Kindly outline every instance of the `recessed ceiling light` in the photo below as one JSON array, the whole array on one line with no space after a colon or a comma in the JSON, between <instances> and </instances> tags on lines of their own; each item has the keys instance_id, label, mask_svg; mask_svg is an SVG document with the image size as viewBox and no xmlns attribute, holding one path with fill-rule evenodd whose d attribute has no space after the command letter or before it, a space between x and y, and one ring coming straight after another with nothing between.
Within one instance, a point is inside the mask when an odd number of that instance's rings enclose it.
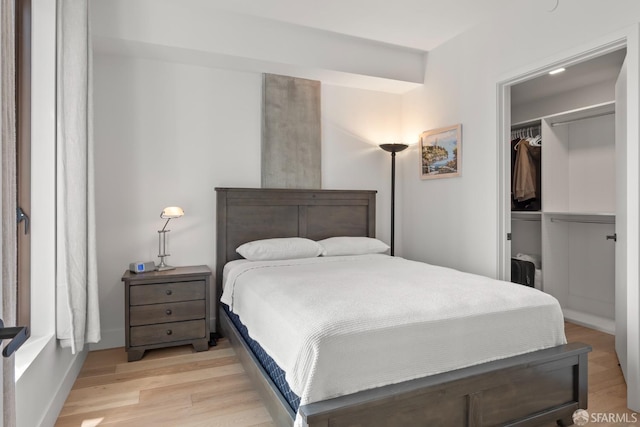
<instances>
[{"instance_id":1,"label":"recessed ceiling light","mask_svg":"<svg viewBox=\"0 0 640 427\"><path fill-rule=\"evenodd\" d=\"M553 75L564 72L565 70L565 68L560 68L553 70L549 72L549 75Z\"/></svg>"}]
</instances>

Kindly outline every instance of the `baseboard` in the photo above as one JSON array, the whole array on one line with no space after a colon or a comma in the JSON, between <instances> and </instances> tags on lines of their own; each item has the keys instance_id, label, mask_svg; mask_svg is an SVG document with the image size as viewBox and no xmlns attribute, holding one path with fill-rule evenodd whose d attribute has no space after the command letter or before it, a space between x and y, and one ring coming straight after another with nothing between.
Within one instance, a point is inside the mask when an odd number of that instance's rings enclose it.
<instances>
[{"instance_id":1,"label":"baseboard","mask_svg":"<svg viewBox=\"0 0 640 427\"><path fill-rule=\"evenodd\" d=\"M596 330L613 335L615 334L615 321L611 319L606 318L565 308L563 312L565 320Z\"/></svg>"}]
</instances>

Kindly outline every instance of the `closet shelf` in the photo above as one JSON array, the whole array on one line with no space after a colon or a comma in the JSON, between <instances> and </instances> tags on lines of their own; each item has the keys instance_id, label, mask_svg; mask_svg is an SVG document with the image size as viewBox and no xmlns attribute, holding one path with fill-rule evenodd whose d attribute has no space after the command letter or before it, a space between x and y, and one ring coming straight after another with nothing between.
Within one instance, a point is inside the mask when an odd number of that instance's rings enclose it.
<instances>
[{"instance_id":1,"label":"closet shelf","mask_svg":"<svg viewBox=\"0 0 640 427\"><path fill-rule=\"evenodd\" d=\"M565 222L584 222L610 224L615 224L615 214L607 212L551 212L529 211L511 211L511 218L514 220L537 221L541 221L543 217L553 222L557 220Z\"/></svg>"},{"instance_id":2,"label":"closet shelf","mask_svg":"<svg viewBox=\"0 0 640 427\"><path fill-rule=\"evenodd\" d=\"M598 117L615 113L615 101L610 101L599 104L553 115L545 117L550 126L554 126L573 123L577 121Z\"/></svg>"},{"instance_id":3,"label":"closet shelf","mask_svg":"<svg viewBox=\"0 0 640 427\"><path fill-rule=\"evenodd\" d=\"M561 222L578 222L585 223L608 224L615 224L615 213L605 213L575 212L544 212L544 216L552 222L560 221Z\"/></svg>"},{"instance_id":4,"label":"closet shelf","mask_svg":"<svg viewBox=\"0 0 640 427\"><path fill-rule=\"evenodd\" d=\"M542 215L540 211L511 211L511 218L514 219L521 220L540 221L541 219L541 215Z\"/></svg>"},{"instance_id":5,"label":"closet shelf","mask_svg":"<svg viewBox=\"0 0 640 427\"><path fill-rule=\"evenodd\" d=\"M514 123L511 124L511 129L514 130L525 127L540 125L541 121L546 120L551 127L566 123L596 117L602 115L606 115L615 113L615 101L607 101L602 103L592 105L568 111L543 116Z\"/></svg>"},{"instance_id":6,"label":"closet shelf","mask_svg":"<svg viewBox=\"0 0 640 427\"><path fill-rule=\"evenodd\" d=\"M611 212L572 212L550 211L544 211L544 216L555 217L569 217L567 216L576 217L598 217L605 218L609 217L611 218L615 218L615 213Z\"/></svg>"}]
</instances>

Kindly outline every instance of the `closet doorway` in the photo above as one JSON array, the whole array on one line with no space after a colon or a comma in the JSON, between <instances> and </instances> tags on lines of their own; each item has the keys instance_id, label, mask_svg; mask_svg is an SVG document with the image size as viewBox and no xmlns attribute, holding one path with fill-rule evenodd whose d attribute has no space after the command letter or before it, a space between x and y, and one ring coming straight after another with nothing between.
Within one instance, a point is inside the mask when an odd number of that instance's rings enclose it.
<instances>
[{"instance_id":1,"label":"closet doorway","mask_svg":"<svg viewBox=\"0 0 640 427\"><path fill-rule=\"evenodd\" d=\"M616 336L616 351L627 383L629 408L640 410L640 365L637 335L640 328L636 314L631 314L633 305L637 314L638 301L628 304L630 295L637 295L637 246L638 190L637 181L638 125L629 133L626 119L630 110L638 114L638 98L627 85L628 62L632 63L634 75L638 74L638 55L628 58L625 39L542 67L499 84L500 104L500 175L501 205L499 269L502 279L522 282L525 263L532 267L525 281L559 299L566 319ZM565 69L550 76L549 71ZM636 162L628 162L635 156Z\"/></svg>"}]
</instances>

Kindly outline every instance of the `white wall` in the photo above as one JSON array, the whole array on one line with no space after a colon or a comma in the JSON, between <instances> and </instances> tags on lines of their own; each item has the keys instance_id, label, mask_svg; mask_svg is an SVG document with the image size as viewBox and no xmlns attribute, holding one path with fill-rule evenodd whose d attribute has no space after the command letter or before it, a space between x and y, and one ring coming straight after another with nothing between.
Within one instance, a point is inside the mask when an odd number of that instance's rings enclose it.
<instances>
[{"instance_id":1,"label":"white wall","mask_svg":"<svg viewBox=\"0 0 640 427\"><path fill-rule=\"evenodd\" d=\"M171 265L207 265L214 271L215 231L215 186L255 187L260 185L260 108L261 76L256 74L238 73L128 57L97 54L94 59L95 86L96 193L98 264L103 341L94 348L124 345L124 294L121 276L131 261L157 261L158 247L158 233L165 222L158 217L165 206L181 206L185 211L185 216L170 223L169 250L171 255L166 261Z\"/></svg>"},{"instance_id":2,"label":"white wall","mask_svg":"<svg viewBox=\"0 0 640 427\"><path fill-rule=\"evenodd\" d=\"M403 96L403 134L406 140L415 140L421 131L459 123L463 124L462 178L420 181L413 169L418 162L418 149L414 148L403 159L406 164L402 181L405 196L402 206L404 252L407 257L497 277L498 171L496 144L497 138L497 84L508 74L548 59L552 60L565 50L578 47L637 22L640 18L640 4L634 1L618 1L614 8L610 2L598 0L563 0L555 12L548 13L541 1L523 0L513 10L505 11L505 16L469 31L429 52L424 86ZM534 23L534 31L523 30L522 22Z\"/></svg>"},{"instance_id":3,"label":"white wall","mask_svg":"<svg viewBox=\"0 0 640 427\"><path fill-rule=\"evenodd\" d=\"M205 264L215 271L215 187L260 187L261 74L216 69L117 55L97 53L94 58L95 80L96 198L97 217L98 267L100 291L102 342L92 348L124 346L124 296L121 276L131 261L157 261L157 231L164 224L159 215L164 206L177 205L184 208L185 216L171 222L169 265ZM395 140L400 132L400 96L364 90L322 85L322 179L324 188L344 189L353 188L379 190L378 233L381 238L388 240L389 158L375 145Z\"/></svg>"},{"instance_id":4,"label":"white wall","mask_svg":"<svg viewBox=\"0 0 640 427\"><path fill-rule=\"evenodd\" d=\"M633 57L633 67L637 67L638 55L637 35L640 18L640 3L632 0L607 1L601 0L562 0L554 12L546 12L546 2L523 0L512 3L513 9L505 11L505 15L467 32L429 52L424 87L410 92L403 97L403 133L407 141L424 130L459 123L463 124L462 178L421 181L406 166L403 177L403 239L405 256L494 277L498 277L498 238L498 226L500 218L498 184L499 169L497 148L498 132L498 84L525 73L551 66L569 56L573 56L629 35L628 57ZM633 141L628 148L627 191L630 205L627 261L629 330L627 335L629 342L628 361L638 361L640 355L638 304L638 206L637 107L638 69L634 68L630 75L630 100L633 104L628 130ZM631 407L637 410L640 406L640 365L636 362L628 375L629 384L628 397ZM419 161L415 149L402 160L411 166Z\"/></svg>"},{"instance_id":5,"label":"white wall","mask_svg":"<svg viewBox=\"0 0 640 427\"><path fill-rule=\"evenodd\" d=\"M334 189L354 189L377 190L376 236L385 242L390 243L390 176L391 164L390 155L379 148L378 144L399 142L400 126L401 96L385 93L327 85L322 85L322 176L323 188ZM399 244L398 222L396 220L396 244ZM403 254L398 250L397 255Z\"/></svg>"}]
</instances>

